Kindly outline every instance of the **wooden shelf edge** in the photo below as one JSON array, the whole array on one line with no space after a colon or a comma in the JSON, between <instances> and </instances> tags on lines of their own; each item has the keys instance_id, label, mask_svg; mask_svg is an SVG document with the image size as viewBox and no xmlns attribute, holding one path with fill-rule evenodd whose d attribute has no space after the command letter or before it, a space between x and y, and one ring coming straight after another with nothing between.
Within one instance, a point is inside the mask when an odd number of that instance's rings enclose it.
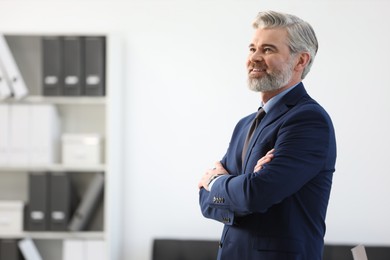
<instances>
[{"instance_id":1,"label":"wooden shelf edge","mask_svg":"<svg viewBox=\"0 0 390 260\"><path fill-rule=\"evenodd\" d=\"M71 171L78 172L101 172L106 170L106 165L102 164L98 165L88 165L84 166L76 165L69 165L54 164L50 165L37 165L5 166L0 166L0 172L22 172L39 171L43 171L60 172L64 171L73 172Z\"/></svg>"},{"instance_id":2,"label":"wooden shelf edge","mask_svg":"<svg viewBox=\"0 0 390 260\"><path fill-rule=\"evenodd\" d=\"M49 104L70 105L102 105L106 104L106 97L98 97L76 96L69 96L51 97L45 96L33 95L31 96L27 96L23 98L19 99L10 98L8 99L1 100L1 103L17 103L38 104L45 103Z\"/></svg>"},{"instance_id":3,"label":"wooden shelf edge","mask_svg":"<svg viewBox=\"0 0 390 260\"><path fill-rule=\"evenodd\" d=\"M43 231L41 232L23 232L15 234L0 234L0 239L21 239L25 238L38 239L48 240L65 239L104 239L105 237L104 232L102 231L93 231L71 232L65 232Z\"/></svg>"}]
</instances>

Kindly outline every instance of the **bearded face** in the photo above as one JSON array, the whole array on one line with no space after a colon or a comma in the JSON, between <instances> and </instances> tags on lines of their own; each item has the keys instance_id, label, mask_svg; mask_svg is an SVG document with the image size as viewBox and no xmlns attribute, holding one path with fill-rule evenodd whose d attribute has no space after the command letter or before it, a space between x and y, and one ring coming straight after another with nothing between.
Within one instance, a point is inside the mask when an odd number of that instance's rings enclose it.
<instances>
[{"instance_id":1,"label":"bearded face","mask_svg":"<svg viewBox=\"0 0 390 260\"><path fill-rule=\"evenodd\" d=\"M279 68L270 69L265 67L267 65L262 65L254 63L248 66L249 71L248 82L248 86L250 90L257 92L267 92L277 90L287 85L290 81L292 77L294 66L294 62L292 58L288 62L284 64Z\"/></svg>"},{"instance_id":2,"label":"bearded face","mask_svg":"<svg viewBox=\"0 0 390 260\"><path fill-rule=\"evenodd\" d=\"M247 61L248 77L248 85L251 90L258 92L272 92L288 86L293 82L297 81L297 77L296 66L299 61L298 54L291 53L288 43L288 36L286 28L259 28L255 30L253 38L249 46L249 52Z\"/></svg>"}]
</instances>

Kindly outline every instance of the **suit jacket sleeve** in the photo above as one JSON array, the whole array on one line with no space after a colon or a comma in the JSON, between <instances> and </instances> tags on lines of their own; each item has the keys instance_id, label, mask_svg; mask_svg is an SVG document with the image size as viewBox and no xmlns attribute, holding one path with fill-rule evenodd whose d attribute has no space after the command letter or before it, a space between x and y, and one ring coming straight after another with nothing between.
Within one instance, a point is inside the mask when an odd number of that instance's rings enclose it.
<instances>
[{"instance_id":1,"label":"suit jacket sleeve","mask_svg":"<svg viewBox=\"0 0 390 260\"><path fill-rule=\"evenodd\" d=\"M271 129L263 129L263 136L257 139L247 163L247 169L253 169L257 162L270 148L276 148L273 160L257 173L240 173L230 172L229 165L229 160L238 160L232 157L233 152L229 154L229 149L222 162L231 175L219 178L214 184L210 192L203 189L200 192L200 205L204 216L229 224L233 224L234 216L266 212L269 208L295 193L327 167L334 167L329 159L333 150L333 127L329 118L325 111L317 104L312 103L289 112L281 123L268 127Z\"/></svg>"}]
</instances>

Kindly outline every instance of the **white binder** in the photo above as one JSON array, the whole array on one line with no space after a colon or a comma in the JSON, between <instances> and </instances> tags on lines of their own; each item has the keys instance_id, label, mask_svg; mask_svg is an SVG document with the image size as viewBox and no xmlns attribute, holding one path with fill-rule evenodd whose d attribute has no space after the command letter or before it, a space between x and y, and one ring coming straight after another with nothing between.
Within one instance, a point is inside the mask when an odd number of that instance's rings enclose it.
<instances>
[{"instance_id":1,"label":"white binder","mask_svg":"<svg viewBox=\"0 0 390 260\"><path fill-rule=\"evenodd\" d=\"M30 141L29 153L30 153L29 161L31 165L44 165L56 163L59 161L59 138L59 125L60 123L58 113L55 105L49 104L30 104L30 125L29 129L30 135L31 140Z\"/></svg>"},{"instance_id":2,"label":"white binder","mask_svg":"<svg viewBox=\"0 0 390 260\"><path fill-rule=\"evenodd\" d=\"M62 259L65 260L103 260L107 259L106 256L107 253L105 241L97 239L64 239L63 242L63 248Z\"/></svg>"},{"instance_id":3,"label":"white binder","mask_svg":"<svg viewBox=\"0 0 390 260\"><path fill-rule=\"evenodd\" d=\"M9 104L9 154L8 161L9 165L28 165L30 160L30 152L31 134L30 127L31 129L30 116L30 104Z\"/></svg>"},{"instance_id":4,"label":"white binder","mask_svg":"<svg viewBox=\"0 0 390 260\"><path fill-rule=\"evenodd\" d=\"M7 105L0 104L0 113L2 117L0 120L0 126L2 126L0 133L0 155L4 154L4 158L0 158L0 164L17 165L46 165L59 162L60 120L56 106L51 104L16 104L12 103Z\"/></svg>"},{"instance_id":5,"label":"white binder","mask_svg":"<svg viewBox=\"0 0 390 260\"><path fill-rule=\"evenodd\" d=\"M103 260L107 259L106 256L107 252L106 249L106 245L104 240L97 240L89 239L85 241L86 253L86 255L85 260Z\"/></svg>"},{"instance_id":6,"label":"white binder","mask_svg":"<svg viewBox=\"0 0 390 260\"><path fill-rule=\"evenodd\" d=\"M66 239L64 240L63 241L63 248L62 259L65 260L84 260L86 259L85 254L86 256L84 240L78 239Z\"/></svg>"},{"instance_id":7,"label":"white binder","mask_svg":"<svg viewBox=\"0 0 390 260\"><path fill-rule=\"evenodd\" d=\"M368 259L367 256L364 245L359 245L351 249L353 255L353 259L356 260L366 260Z\"/></svg>"},{"instance_id":8,"label":"white binder","mask_svg":"<svg viewBox=\"0 0 390 260\"><path fill-rule=\"evenodd\" d=\"M0 104L0 166L4 166L8 164L9 150L9 105L7 104Z\"/></svg>"},{"instance_id":9,"label":"white binder","mask_svg":"<svg viewBox=\"0 0 390 260\"><path fill-rule=\"evenodd\" d=\"M2 100L7 98L11 96L12 94L10 87L8 84L3 68L1 58L0 60L0 100Z\"/></svg>"},{"instance_id":10,"label":"white binder","mask_svg":"<svg viewBox=\"0 0 390 260\"><path fill-rule=\"evenodd\" d=\"M18 243L19 248L23 255L25 260L43 260L35 244L32 239L28 238L27 238L20 240Z\"/></svg>"},{"instance_id":11,"label":"white binder","mask_svg":"<svg viewBox=\"0 0 390 260\"><path fill-rule=\"evenodd\" d=\"M24 97L28 94L28 90L24 81L22 77L19 69L16 63L9 47L5 39L4 35L0 34L0 59L2 62L2 66L5 76L13 94L16 99L20 99Z\"/></svg>"}]
</instances>

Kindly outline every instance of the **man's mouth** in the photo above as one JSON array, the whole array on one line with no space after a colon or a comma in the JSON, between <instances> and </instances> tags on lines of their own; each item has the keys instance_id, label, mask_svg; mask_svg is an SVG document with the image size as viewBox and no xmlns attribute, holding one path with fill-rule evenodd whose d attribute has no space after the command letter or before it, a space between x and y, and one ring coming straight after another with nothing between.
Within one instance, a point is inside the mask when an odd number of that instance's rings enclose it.
<instances>
[{"instance_id":1,"label":"man's mouth","mask_svg":"<svg viewBox=\"0 0 390 260\"><path fill-rule=\"evenodd\" d=\"M250 68L249 70L249 74L253 75L254 76L266 73L266 69L264 68Z\"/></svg>"},{"instance_id":2,"label":"man's mouth","mask_svg":"<svg viewBox=\"0 0 390 260\"><path fill-rule=\"evenodd\" d=\"M264 72L267 70L259 68L258 68L254 68L250 71L255 72Z\"/></svg>"}]
</instances>

